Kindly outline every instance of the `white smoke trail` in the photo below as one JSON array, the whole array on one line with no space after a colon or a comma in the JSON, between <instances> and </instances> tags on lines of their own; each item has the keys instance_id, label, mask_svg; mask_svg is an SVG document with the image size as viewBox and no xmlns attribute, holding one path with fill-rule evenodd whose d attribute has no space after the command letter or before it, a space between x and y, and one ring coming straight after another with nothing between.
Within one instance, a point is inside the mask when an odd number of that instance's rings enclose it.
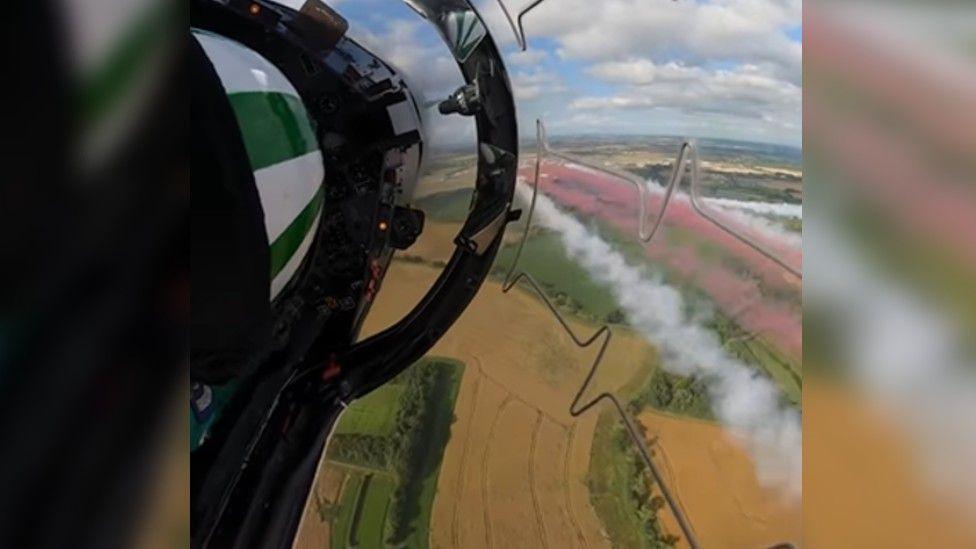
<instances>
[{"instance_id":1,"label":"white smoke trail","mask_svg":"<svg viewBox=\"0 0 976 549\"><path fill-rule=\"evenodd\" d=\"M702 197L703 201L712 206L726 210L739 210L762 216L803 219L803 205L783 202L770 202L745 200L717 197ZM660 182L650 177L647 181L649 183L648 188L654 194L663 195L666 187ZM573 165L573 169L581 169L577 166Z\"/></svg>"},{"instance_id":2,"label":"white smoke trail","mask_svg":"<svg viewBox=\"0 0 976 549\"><path fill-rule=\"evenodd\" d=\"M711 197L709 198L704 198L705 202L719 208L741 210L764 216L771 216L802 219L803 216L802 205L798 204L755 201L748 201L724 198Z\"/></svg>"},{"instance_id":3,"label":"white smoke trail","mask_svg":"<svg viewBox=\"0 0 976 549\"><path fill-rule=\"evenodd\" d=\"M722 207L717 208L723 215L741 226L747 227L766 238L773 241L778 242L797 249L802 248L802 235L798 232L792 231L766 217L748 213L746 211Z\"/></svg>"},{"instance_id":4,"label":"white smoke trail","mask_svg":"<svg viewBox=\"0 0 976 549\"><path fill-rule=\"evenodd\" d=\"M779 405L778 392L773 383L726 353L716 335L711 331L686 317L682 294L672 287L646 278L640 269L631 265L608 244L573 217L562 211L547 197L541 194L537 198L534 220L559 233L568 255L586 269L592 278L610 289L633 327L660 350L667 370L682 375L695 375L706 384L716 417L742 440L753 458L758 479L765 485L783 488L787 494L798 497L801 491L802 469L802 439L799 412ZM521 184L518 190L524 199L529 191Z\"/></svg>"},{"instance_id":5,"label":"white smoke trail","mask_svg":"<svg viewBox=\"0 0 976 549\"><path fill-rule=\"evenodd\" d=\"M798 219L802 220L802 205L796 204L738 200L725 198L706 197L702 199L709 208L717 211L739 224L753 230L771 240L780 242L795 248L800 248L802 244L802 237L800 233L787 229L779 220ZM665 192L664 186L652 179L648 179L647 187L652 194L659 196L663 196ZM677 193L672 200L690 205L690 197L685 193Z\"/></svg>"},{"instance_id":6,"label":"white smoke trail","mask_svg":"<svg viewBox=\"0 0 976 549\"><path fill-rule=\"evenodd\" d=\"M810 251L817 267L805 291L819 310L828 311L839 337L833 348L847 366L864 395L863 401L878 406L893 417L914 443L909 450L931 487L941 496L947 496L971 514L976 513L976 478L971 474L976 458L976 387L976 368L960 322L896 278L886 269L867 260L836 227L831 218L819 215L811 228Z\"/></svg>"}]
</instances>

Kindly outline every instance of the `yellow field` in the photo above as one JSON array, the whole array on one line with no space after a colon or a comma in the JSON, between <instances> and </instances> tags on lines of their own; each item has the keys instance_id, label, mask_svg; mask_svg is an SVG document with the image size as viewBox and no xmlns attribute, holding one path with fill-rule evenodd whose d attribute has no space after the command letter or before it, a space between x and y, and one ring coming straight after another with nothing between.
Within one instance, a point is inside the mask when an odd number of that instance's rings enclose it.
<instances>
[{"instance_id":1,"label":"yellow field","mask_svg":"<svg viewBox=\"0 0 976 549\"><path fill-rule=\"evenodd\" d=\"M599 521L590 505L584 481L596 417L589 414L577 421L567 411L592 359L591 350L578 351L556 327L549 311L535 298L519 290L503 296L499 284L488 282L456 325L444 337L430 353L457 358L467 364L455 411L456 419L441 468L431 527L431 547L606 547ZM437 270L423 265L395 262L365 328L368 333L393 321L389 311L402 310L416 303L432 282ZM617 339L605 362L599 386L619 385L626 378L634 357L640 357L645 344L626 333ZM594 328L576 324L576 328L585 333Z\"/></svg>"},{"instance_id":2,"label":"yellow field","mask_svg":"<svg viewBox=\"0 0 976 549\"><path fill-rule=\"evenodd\" d=\"M346 475L344 469L337 467L324 467L324 459L321 464L304 512L299 530L293 546L296 549L320 549L329 547L331 531L329 521L322 516L326 505L333 505L338 501Z\"/></svg>"},{"instance_id":3,"label":"yellow field","mask_svg":"<svg viewBox=\"0 0 976 549\"><path fill-rule=\"evenodd\" d=\"M790 501L777 491L762 488L757 481L751 459L719 426L708 422L676 417L652 411L645 411L638 418L646 429L655 460L691 522L700 545L707 548L767 548L783 542L800 543L802 512L799 501ZM668 532L679 533L675 519L663 511L660 515Z\"/></svg>"},{"instance_id":4,"label":"yellow field","mask_svg":"<svg viewBox=\"0 0 976 549\"><path fill-rule=\"evenodd\" d=\"M976 547L976 526L969 508L935 490L916 459L920 450L901 422L872 407L869 399L852 388L812 378L804 387L804 535L807 547L851 549L865 547L920 548Z\"/></svg>"},{"instance_id":5,"label":"yellow field","mask_svg":"<svg viewBox=\"0 0 976 549\"><path fill-rule=\"evenodd\" d=\"M499 282L487 281L463 316L429 353L456 358L467 365L455 408L456 417L442 463L432 515L430 546L436 548L521 547L566 548L611 546L593 508L585 482L598 410L574 419L569 413L570 405L591 364L597 346L579 350L556 323L550 311L535 296L518 289L503 295ZM653 448L678 493L704 547L758 547L799 538L799 508L783 508L757 486L748 457L729 442L719 427L713 424L646 413L640 417L658 443ZM363 338L387 327L413 307L432 284L439 270L421 263L394 260L363 330ZM637 365L655 361L655 350L637 335L618 327L604 362L584 401L605 390L615 391L634 377ZM447 259L456 225L430 223L411 255ZM575 321L570 323L578 333L589 335L595 328ZM678 532L666 511L659 513L668 532ZM328 539L326 534L304 534L303 541Z\"/></svg>"},{"instance_id":6,"label":"yellow field","mask_svg":"<svg viewBox=\"0 0 976 549\"><path fill-rule=\"evenodd\" d=\"M451 165L433 170L423 175L417 188L414 193L414 198L419 198L432 194L464 188L473 188L476 177L476 160L474 156L463 158L457 158Z\"/></svg>"}]
</instances>

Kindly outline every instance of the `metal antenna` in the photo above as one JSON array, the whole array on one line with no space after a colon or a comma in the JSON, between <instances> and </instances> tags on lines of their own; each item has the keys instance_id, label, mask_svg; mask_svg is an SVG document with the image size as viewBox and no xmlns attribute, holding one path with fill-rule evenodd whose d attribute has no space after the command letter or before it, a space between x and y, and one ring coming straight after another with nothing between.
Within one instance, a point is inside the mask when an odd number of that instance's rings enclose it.
<instances>
[{"instance_id":1,"label":"metal antenna","mask_svg":"<svg viewBox=\"0 0 976 549\"><path fill-rule=\"evenodd\" d=\"M521 51L526 51L527 45L523 24L523 19L528 13L546 0L534 0L517 14L517 21L513 20L503 0L497 0L514 34Z\"/></svg>"}]
</instances>

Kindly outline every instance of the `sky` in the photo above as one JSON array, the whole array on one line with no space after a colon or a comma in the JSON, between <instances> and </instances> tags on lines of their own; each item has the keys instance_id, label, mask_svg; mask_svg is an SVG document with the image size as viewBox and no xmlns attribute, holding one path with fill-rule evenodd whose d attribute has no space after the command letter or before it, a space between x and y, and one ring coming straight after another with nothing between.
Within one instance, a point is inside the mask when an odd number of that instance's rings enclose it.
<instances>
[{"instance_id":1,"label":"sky","mask_svg":"<svg viewBox=\"0 0 976 549\"><path fill-rule=\"evenodd\" d=\"M524 18L528 50L521 52L496 0L475 0L475 4L503 52L516 98L522 136L534 134L534 120L541 117L551 135L594 134L640 134L703 138L724 138L796 146L801 145L802 0L547 0ZM399 0L344 0L327 2L350 21L350 35L405 72L410 82L430 101L444 96L462 82L457 68L435 29ZM436 139L452 140L463 134L473 135L469 124L455 122L435 126ZM513 14L530 0L502 0Z\"/></svg>"}]
</instances>

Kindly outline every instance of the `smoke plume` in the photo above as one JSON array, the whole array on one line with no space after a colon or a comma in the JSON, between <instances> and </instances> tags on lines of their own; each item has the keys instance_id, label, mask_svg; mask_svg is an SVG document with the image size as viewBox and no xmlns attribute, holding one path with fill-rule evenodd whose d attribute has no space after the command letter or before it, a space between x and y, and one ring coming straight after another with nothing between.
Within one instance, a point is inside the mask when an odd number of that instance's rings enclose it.
<instances>
[{"instance_id":1,"label":"smoke plume","mask_svg":"<svg viewBox=\"0 0 976 549\"><path fill-rule=\"evenodd\" d=\"M802 439L799 412L780 405L777 388L772 382L725 352L716 334L686 314L682 295L678 290L645 276L641 269L627 263L623 256L572 216L562 211L546 196L538 194L534 220L559 234L568 256L579 263L593 279L609 288L633 327L648 341L660 350L665 368L668 372L700 378L706 385L715 415L744 445L753 458L758 478L764 485L781 488L790 496L799 496L801 491ZM530 192L521 184L518 190L524 199Z\"/></svg>"}]
</instances>

